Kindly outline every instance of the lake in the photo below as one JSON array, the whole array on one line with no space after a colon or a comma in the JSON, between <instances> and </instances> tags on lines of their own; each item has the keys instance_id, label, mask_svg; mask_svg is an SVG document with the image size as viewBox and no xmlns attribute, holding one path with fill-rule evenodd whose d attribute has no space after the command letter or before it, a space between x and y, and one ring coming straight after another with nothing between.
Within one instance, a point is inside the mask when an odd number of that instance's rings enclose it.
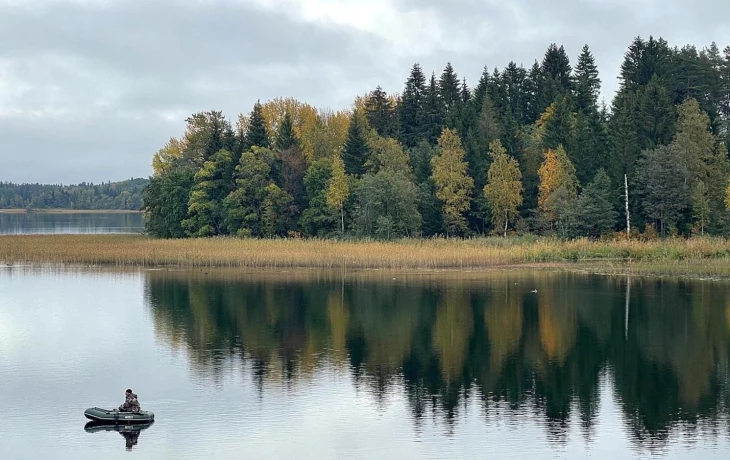
<instances>
[{"instance_id":1,"label":"lake","mask_svg":"<svg viewBox=\"0 0 730 460\"><path fill-rule=\"evenodd\" d=\"M27 213L9 213L0 211L0 235L5 234L75 234L108 233L142 233L144 229L144 218L142 213L136 212L47 212L39 211Z\"/></svg>"},{"instance_id":2,"label":"lake","mask_svg":"<svg viewBox=\"0 0 730 460\"><path fill-rule=\"evenodd\" d=\"M512 271L477 273L308 272L270 273L245 271L167 270L114 271L93 269L0 267L0 389L3 399L3 416L0 420L0 457L11 459L175 458L348 459L415 458L581 459L666 458L726 459L730 450L730 283L594 276L553 271ZM117 407L129 386L138 394L142 408L156 412L156 423L139 432L86 431L83 411L90 406Z\"/></svg>"}]
</instances>

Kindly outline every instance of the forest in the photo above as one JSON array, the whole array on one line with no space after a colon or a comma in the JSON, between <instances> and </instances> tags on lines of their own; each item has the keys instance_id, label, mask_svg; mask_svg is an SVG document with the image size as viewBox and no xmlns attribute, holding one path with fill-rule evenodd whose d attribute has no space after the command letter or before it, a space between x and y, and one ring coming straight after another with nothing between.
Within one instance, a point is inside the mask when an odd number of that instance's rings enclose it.
<instances>
[{"instance_id":1,"label":"forest","mask_svg":"<svg viewBox=\"0 0 730 460\"><path fill-rule=\"evenodd\" d=\"M191 114L182 137L172 139L153 156L154 173L143 193L149 234L167 238L233 235L244 237L341 236L384 239L408 237L532 234L598 238L630 233L649 237L699 234L726 235L730 230L726 206L730 204L728 147L730 111L730 48L673 46L663 39L637 37L629 46L620 69L620 86L609 106L599 100L601 81L595 58L586 44L573 65L564 47L551 43L543 57L527 68L512 61L503 69L485 67L477 83L472 86L448 63L440 74L427 75L419 64L414 64L401 92L388 94L380 86L356 98L348 110L319 109L290 97L255 103L252 111L231 122L219 110Z\"/></svg>"},{"instance_id":2,"label":"forest","mask_svg":"<svg viewBox=\"0 0 730 460\"><path fill-rule=\"evenodd\" d=\"M106 210L115 209L132 210L139 211L142 207L142 192L149 182L147 179L131 179L123 181L98 184L82 183L75 185L21 184L6 182L0 182L0 209L53 209Z\"/></svg>"}]
</instances>

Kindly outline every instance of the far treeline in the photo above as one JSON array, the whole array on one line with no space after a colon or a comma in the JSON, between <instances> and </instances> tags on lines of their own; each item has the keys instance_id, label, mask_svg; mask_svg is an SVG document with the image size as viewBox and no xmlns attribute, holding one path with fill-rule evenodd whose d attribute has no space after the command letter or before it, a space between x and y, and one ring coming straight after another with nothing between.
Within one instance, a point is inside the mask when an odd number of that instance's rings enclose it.
<instances>
[{"instance_id":1,"label":"far treeline","mask_svg":"<svg viewBox=\"0 0 730 460\"><path fill-rule=\"evenodd\" d=\"M248 116L240 115L235 126L218 111L196 113L187 119L185 135L171 140L153 156L154 175L143 193L149 233L162 237L233 235L261 237L306 235L389 238L438 235L463 236L488 233L553 234L566 238L582 236L598 237L626 230L628 206L632 232L653 235L729 234L730 220L726 205L730 167L727 151L730 114L730 46L721 53L716 43L699 51L695 46L672 47L662 38L631 42L620 70L620 86L610 108L598 103L601 80L589 46L584 47L573 67L563 46L550 45L542 60L527 69L513 62L503 69L486 69L473 89L448 63L441 74L428 77L415 63L400 94L387 94L379 87L354 101L351 111L320 110L291 98L256 104Z\"/></svg>"},{"instance_id":2,"label":"far treeline","mask_svg":"<svg viewBox=\"0 0 730 460\"><path fill-rule=\"evenodd\" d=\"M74 185L18 184L7 182L0 182L0 209L67 209L90 210L140 210L142 206L142 191L150 182L146 179L132 179L124 181L101 183L102 184L82 183Z\"/></svg>"}]
</instances>

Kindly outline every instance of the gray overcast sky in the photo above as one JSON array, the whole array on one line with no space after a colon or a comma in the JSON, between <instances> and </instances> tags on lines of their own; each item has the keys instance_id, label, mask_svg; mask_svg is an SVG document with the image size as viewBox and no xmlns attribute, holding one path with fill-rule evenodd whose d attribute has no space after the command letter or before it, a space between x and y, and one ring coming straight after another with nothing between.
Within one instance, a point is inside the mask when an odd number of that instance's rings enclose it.
<instances>
[{"instance_id":1,"label":"gray overcast sky","mask_svg":"<svg viewBox=\"0 0 730 460\"><path fill-rule=\"evenodd\" d=\"M152 154L171 137L183 133L185 116L198 110L219 109L232 119L240 112L248 112L256 100L289 95L320 107L348 108L355 96L380 85L389 92L401 91L411 65L418 60L426 71L439 73L448 60L473 87L484 66L503 68L511 59L528 67L554 42L565 45L573 64L583 44L590 44L603 79L603 97L609 102L617 86L617 72L625 51L634 36L663 36L673 45L694 44L701 48L716 40L721 49L730 44L730 0L717 0L379 0L0 0L0 181L65 183L114 180L150 175Z\"/></svg>"}]
</instances>

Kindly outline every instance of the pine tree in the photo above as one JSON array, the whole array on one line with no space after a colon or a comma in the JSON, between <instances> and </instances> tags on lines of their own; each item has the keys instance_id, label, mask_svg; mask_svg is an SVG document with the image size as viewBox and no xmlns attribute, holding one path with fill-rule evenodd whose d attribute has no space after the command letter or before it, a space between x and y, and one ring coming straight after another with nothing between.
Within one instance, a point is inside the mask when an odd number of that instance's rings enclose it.
<instances>
[{"instance_id":1,"label":"pine tree","mask_svg":"<svg viewBox=\"0 0 730 460\"><path fill-rule=\"evenodd\" d=\"M462 234L467 230L466 220L463 214L470 208L471 195L473 187L473 180L467 173L468 166L465 160L465 153L458 135L455 131L447 128L440 137L438 143L440 150L440 154L432 160L432 178L436 187L436 197L443 203L443 212L448 234Z\"/></svg>"},{"instance_id":2,"label":"pine tree","mask_svg":"<svg viewBox=\"0 0 730 460\"><path fill-rule=\"evenodd\" d=\"M366 140L360 116L356 112L352 115L346 141L342 151L342 158L346 173L358 177L365 173L365 163L368 159L370 154L370 149Z\"/></svg>"},{"instance_id":3,"label":"pine tree","mask_svg":"<svg viewBox=\"0 0 730 460\"><path fill-rule=\"evenodd\" d=\"M262 110L262 105L258 101L254 106L249 119L244 139L244 150L248 150L255 146L265 148L270 147L270 140Z\"/></svg>"},{"instance_id":4,"label":"pine tree","mask_svg":"<svg viewBox=\"0 0 730 460\"><path fill-rule=\"evenodd\" d=\"M624 175L632 173L635 164L639 157L641 149L637 124L638 114L638 102L636 93L625 92L618 94L613 103L612 116L609 123L609 147L611 162L611 170L614 182L618 183L623 180Z\"/></svg>"},{"instance_id":5,"label":"pine tree","mask_svg":"<svg viewBox=\"0 0 730 460\"><path fill-rule=\"evenodd\" d=\"M375 129L378 135L385 137L393 137L396 133L395 128L394 110L386 92L379 86L369 95L365 102L365 114L371 128Z\"/></svg>"},{"instance_id":6,"label":"pine tree","mask_svg":"<svg viewBox=\"0 0 730 460\"><path fill-rule=\"evenodd\" d=\"M402 144L408 147L415 147L424 135L422 125L424 118L425 78L420 66L417 62L413 67L404 89L398 109L398 113L400 122L400 136Z\"/></svg>"},{"instance_id":7,"label":"pine tree","mask_svg":"<svg viewBox=\"0 0 730 460\"><path fill-rule=\"evenodd\" d=\"M575 73L573 85L575 90L575 97L577 109L582 111L586 114L590 114L598 111L598 97L600 93L601 82L596 64L588 45L584 45L575 69Z\"/></svg>"},{"instance_id":8,"label":"pine tree","mask_svg":"<svg viewBox=\"0 0 730 460\"><path fill-rule=\"evenodd\" d=\"M490 154L492 158L492 162L488 172L488 180L483 189L483 193L489 204L492 216L492 222L496 228L503 229L503 233L506 238L508 225L518 214L517 209L522 203L522 177L517 160L508 156L498 139L490 144Z\"/></svg>"},{"instance_id":9,"label":"pine tree","mask_svg":"<svg viewBox=\"0 0 730 460\"><path fill-rule=\"evenodd\" d=\"M542 106L540 89L543 87L543 78L540 66L536 60L530 69L525 81L524 88L524 94L526 99L524 119L526 123L532 123L536 121L544 109Z\"/></svg>"},{"instance_id":10,"label":"pine tree","mask_svg":"<svg viewBox=\"0 0 730 460\"><path fill-rule=\"evenodd\" d=\"M283 151L291 149L300 150L300 142L294 130L291 114L287 111L284 115L278 129L274 145L277 151Z\"/></svg>"}]
</instances>

